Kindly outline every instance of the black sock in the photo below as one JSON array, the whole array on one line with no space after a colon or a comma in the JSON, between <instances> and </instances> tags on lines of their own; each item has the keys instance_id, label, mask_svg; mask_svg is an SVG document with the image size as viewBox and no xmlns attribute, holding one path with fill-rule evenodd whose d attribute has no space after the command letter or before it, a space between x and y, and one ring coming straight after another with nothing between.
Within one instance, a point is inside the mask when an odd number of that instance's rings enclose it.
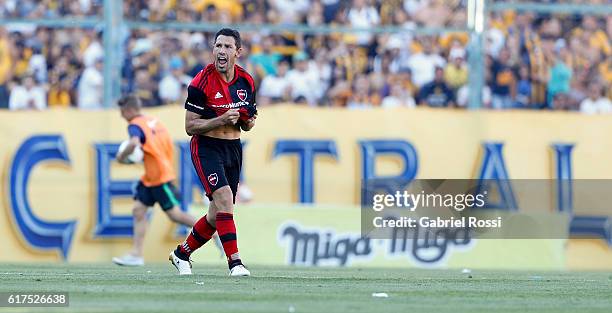
<instances>
[{"instance_id":1,"label":"black sock","mask_svg":"<svg viewBox=\"0 0 612 313\"><path fill-rule=\"evenodd\" d=\"M181 250L180 244L175 250L174 252L176 256L180 259L184 261L189 261L189 256L183 252Z\"/></svg>"},{"instance_id":2,"label":"black sock","mask_svg":"<svg viewBox=\"0 0 612 313\"><path fill-rule=\"evenodd\" d=\"M228 261L228 266L230 270L234 267L238 265L243 265L240 259L235 259L237 260L233 260L229 262Z\"/></svg>"}]
</instances>

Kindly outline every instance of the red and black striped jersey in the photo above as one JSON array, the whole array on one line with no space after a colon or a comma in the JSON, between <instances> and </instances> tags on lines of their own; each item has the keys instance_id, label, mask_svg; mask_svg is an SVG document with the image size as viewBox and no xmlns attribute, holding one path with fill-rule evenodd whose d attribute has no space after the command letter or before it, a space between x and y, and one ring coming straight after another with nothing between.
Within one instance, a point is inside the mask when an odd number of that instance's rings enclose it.
<instances>
[{"instance_id":1,"label":"red and black striped jersey","mask_svg":"<svg viewBox=\"0 0 612 313\"><path fill-rule=\"evenodd\" d=\"M229 109L239 109L240 115L240 119L245 121L257 113L256 104L256 91L252 76L246 72L243 68L237 65L234 66L235 74L232 81L226 82L217 71L213 63L208 65L195 76L188 87L188 95L185 105L185 109L198 114L207 119L213 118L221 115Z\"/></svg>"}]
</instances>

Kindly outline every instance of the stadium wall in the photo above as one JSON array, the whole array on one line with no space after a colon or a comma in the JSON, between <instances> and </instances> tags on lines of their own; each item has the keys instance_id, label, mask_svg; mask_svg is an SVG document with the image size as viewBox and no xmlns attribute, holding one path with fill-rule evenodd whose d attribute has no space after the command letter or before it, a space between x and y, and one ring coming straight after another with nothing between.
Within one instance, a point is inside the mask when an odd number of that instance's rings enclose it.
<instances>
[{"instance_id":1,"label":"stadium wall","mask_svg":"<svg viewBox=\"0 0 612 313\"><path fill-rule=\"evenodd\" d=\"M253 203L237 206L241 254L252 264L286 264L316 266L375 266L578 269L612 269L612 253L609 229L598 229L602 239L540 240L471 240L456 244L448 240L427 248L413 241L396 247L387 242L360 238L359 198L362 179L376 177L431 178L468 178L555 179L559 177L578 179L604 179L612 176L612 141L607 140L612 132L612 117L583 115L563 112L477 112L427 109L368 110L318 109L294 106L262 108L255 131L244 135L244 182L254 191ZM127 137L126 125L116 110L101 111L52 110L43 112L0 112L2 137L0 152L2 165L0 235L5 253L0 254L0 261L83 262L105 262L129 249L131 231L130 196L133 183L140 175L143 167L122 165L112 161L119 143ZM177 183L182 191L181 208L197 213L202 211L199 184L193 171L183 126L184 110L178 106L146 111L161 118L176 139ZM151 217L145 258L150 261L164 260L167 253L183 236L185 229L176 228L156 209ZM215 249L208 247L195 258L200 262L224 262ZM609 226L610 210L587 212ZM562 205L552 198L545 206L551 211L563 211Z\"/></svg>"}]
</instances>

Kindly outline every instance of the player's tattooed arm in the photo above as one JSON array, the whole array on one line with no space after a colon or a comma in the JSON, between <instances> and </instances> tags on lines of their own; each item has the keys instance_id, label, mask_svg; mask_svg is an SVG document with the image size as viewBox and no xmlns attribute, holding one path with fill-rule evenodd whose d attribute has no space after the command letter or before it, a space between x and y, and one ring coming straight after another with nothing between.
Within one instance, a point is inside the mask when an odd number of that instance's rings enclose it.
<instances>
[{"instance_id":1,"label":"player's tattooed arm","mask_svg":"<svg viewBox=\"0 0 612 313\"><path fill-rule=\"evenodd\" d=\"M116 156L116 159L119 163L126 164L130 162L126 159L135 149L137 147L141 145L140 140L140 138L136 136L131 136L133 137L130 137L129 143L125 149L120 153Z\"/></svg>"},{"instance_id":2,"label":"player's tattooed arm","mask_svg":"<svg viewBox=\"0 0 612 313\"><path fill-rule=\"evenodd\" d=\"M208 119L203 119L201 115L187 110L185 118L185 129L187 134L191 136L194 135L203 135L208 132L218 127L226 125L235 125L239 119L240 115L236 109L230 109L220 116L214 118Z\"/></svg>"}]
</instances>

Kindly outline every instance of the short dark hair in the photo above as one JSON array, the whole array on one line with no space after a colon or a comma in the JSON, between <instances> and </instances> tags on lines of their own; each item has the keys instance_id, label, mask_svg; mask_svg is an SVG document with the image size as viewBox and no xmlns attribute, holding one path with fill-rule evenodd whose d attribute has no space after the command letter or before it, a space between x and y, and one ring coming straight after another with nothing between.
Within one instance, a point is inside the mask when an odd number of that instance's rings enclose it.
<instances>
[{"instance_id":1,"label":"short dark hair","mask_svg":"<svg viewBox=\"0 0 612 313\"><path fill-rule=\"evenodd\" d=\"M234 38L236 47L238 50L241 46L241 38L240 34L237 30L228 28L223 28L216 33L214 38L215 42L220 35L226 36L230 36Z\"/></svg>"},{"instance_id":2,"label":"short dark hair","mask_svg":"<svg viewBox=\"0 0 612 313\"><path fill-rule=\"evenodd\" d=\"M122 108L133 108L140 109L141 107L141 103L140 98L135 95L131 94L124 96L118 101L118 106Z\"/></svg>"}]
</instances>

